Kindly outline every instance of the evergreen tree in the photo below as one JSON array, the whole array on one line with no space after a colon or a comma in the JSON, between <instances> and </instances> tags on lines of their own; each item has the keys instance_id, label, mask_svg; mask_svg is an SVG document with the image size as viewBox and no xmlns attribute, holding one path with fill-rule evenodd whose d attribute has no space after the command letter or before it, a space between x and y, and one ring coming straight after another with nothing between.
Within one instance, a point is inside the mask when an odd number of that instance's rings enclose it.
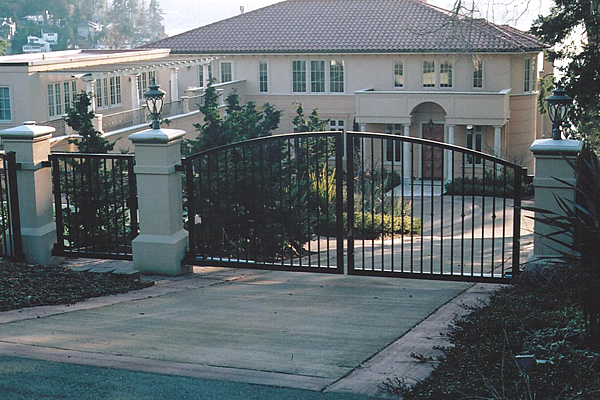
<instances>
[{"instance_id":1,"label":"evergreen tree","mask_svg":"<svg viewBox=\"0 0 600 400\"><path fill-rule=\"evenodd\" d=\"M91 97L87 93L83 92L77 95L77 99L73 107L68 110L65 120L68 126L74 129L82 138L72 140L72 143L76 144L80 152L85 153L107 153L114 148L114 144L107 141L98 130L96 130L93 124L93 119L95 115L94 111L89 109L92 101Z\"/></svg>"},{"instance_id":2,"label":"evergreen tree","mask_svg":"<svg viewBox=\"0 0 600 400\"><path fill-rule=\"evenodd\" d=\"M597 142L600 136L600 2L593 0L554 0L554 4L548 16L540 16L532 25L531 32L545 42L555 46L547 52L550 61L559 62L559 69L563 76L558 82L574 100L574 106L569 117L580 135L590 142Z\"/></svg>"},{"instance_id":3,"label":"evergreen tree","mask_svg":"<svg viewBox=\"0 0 600 400\"><path fill-rule=\"evenodd\" d=\"M294 128L294 132L315 132L326 131L330 120L328 119L325 120L321 119L316 108L314 108L308 118L305 117L303 104L297 103L296 115L292 121Z\"/></svg>"}]
</instances>

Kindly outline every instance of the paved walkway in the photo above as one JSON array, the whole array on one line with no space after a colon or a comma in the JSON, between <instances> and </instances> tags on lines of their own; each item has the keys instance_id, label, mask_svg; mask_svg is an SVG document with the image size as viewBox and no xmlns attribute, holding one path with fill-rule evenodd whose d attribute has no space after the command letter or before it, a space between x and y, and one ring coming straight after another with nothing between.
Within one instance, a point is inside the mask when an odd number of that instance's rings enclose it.
<instances>
[{"instance_id":1,"label":"paved walkway","mask_svg":"<svg viewBox=\"0 0 600 400\"><path fill-rule=\"evenodd\" d=\"M70 306L50 306L0 313L0 355L57 362L205 379L240 384L252 384L328 393L361 395L370 398L386 397L381 384L388 378L422 379L428 375L432 365L419 363L409 358L410 353L432 354L432 347L443 343L441 333L455 314L465 312L459 304L487 296L496 286L490 285L266 271L258 271L217 268L194 268L194 275L171 279L158 278L158 285L136 292L90 300ZM314 398L316 397L283 397L277 398Z\"/></svg>"}]
</instances>

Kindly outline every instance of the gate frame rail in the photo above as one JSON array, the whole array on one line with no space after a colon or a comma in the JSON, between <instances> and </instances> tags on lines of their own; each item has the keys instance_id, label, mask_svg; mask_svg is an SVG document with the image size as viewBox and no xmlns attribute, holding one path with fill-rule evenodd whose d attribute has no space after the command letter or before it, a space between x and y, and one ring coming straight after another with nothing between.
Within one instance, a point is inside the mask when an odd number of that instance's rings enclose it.
<instances>
[{"instance_id":1,"label":"gate frame rail","mask_svg":"<svg viewBox=\"0 0 600 400\"><path fill-rule=\"evenodd\" d=\"M16 160L16 153L12 151L7 152L1 151L0 156L5 163L3 172L6 185L6 193L8 230L11 239L8 248L3 243L0 249L7 249L8 253L0 253L0 257L15 261L23 261L24 259L20 215L20 211L18 191L17 171L22 166ZM2 239L6 241L6 229L1 234Z\"/></svg>"}]
</instances>

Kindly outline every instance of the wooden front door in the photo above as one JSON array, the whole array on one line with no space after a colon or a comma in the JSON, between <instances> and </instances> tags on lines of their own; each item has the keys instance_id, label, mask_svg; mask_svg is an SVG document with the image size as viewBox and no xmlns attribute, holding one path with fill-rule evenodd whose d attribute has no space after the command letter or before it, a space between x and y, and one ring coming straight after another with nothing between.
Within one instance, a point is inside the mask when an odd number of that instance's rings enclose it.
<instances>
[{"instance_id":1,"label":"wooden front door","mask_svg":"<svg viewBox=\"0 0 600 400\"><path fill-rule=\"evenodd\" d=\"M442 179L444 174L443 161L443 150L440 148L429 146L423 146L422 151L422 179ZM434 124L431 130L427 123L422 123L422 138L440 142L444 142L444 124Z\"/></svg>"}]
</instances>

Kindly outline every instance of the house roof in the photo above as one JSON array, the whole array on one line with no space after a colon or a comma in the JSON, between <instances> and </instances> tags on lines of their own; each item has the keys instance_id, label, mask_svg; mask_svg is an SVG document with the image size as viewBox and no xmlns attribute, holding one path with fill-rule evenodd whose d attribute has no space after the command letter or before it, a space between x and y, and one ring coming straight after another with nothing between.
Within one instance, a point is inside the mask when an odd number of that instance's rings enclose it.
<instances>
[{"instance_id":1,"label":"house roof","mask_svg":"<svg viewBox=\"0 0 600 400\"><path fill-rule=\"evenodd\" d=\"M173 54L292 53L345 53L368 52L412 53L435 52L517 52L541 50L546 47L532 36L511 27L492 24L482 19L473 19L455 15L451 12L418 0L288 0L198 28L145 45L144 48L170 48Z\"/></svg>"}]
</instances>

